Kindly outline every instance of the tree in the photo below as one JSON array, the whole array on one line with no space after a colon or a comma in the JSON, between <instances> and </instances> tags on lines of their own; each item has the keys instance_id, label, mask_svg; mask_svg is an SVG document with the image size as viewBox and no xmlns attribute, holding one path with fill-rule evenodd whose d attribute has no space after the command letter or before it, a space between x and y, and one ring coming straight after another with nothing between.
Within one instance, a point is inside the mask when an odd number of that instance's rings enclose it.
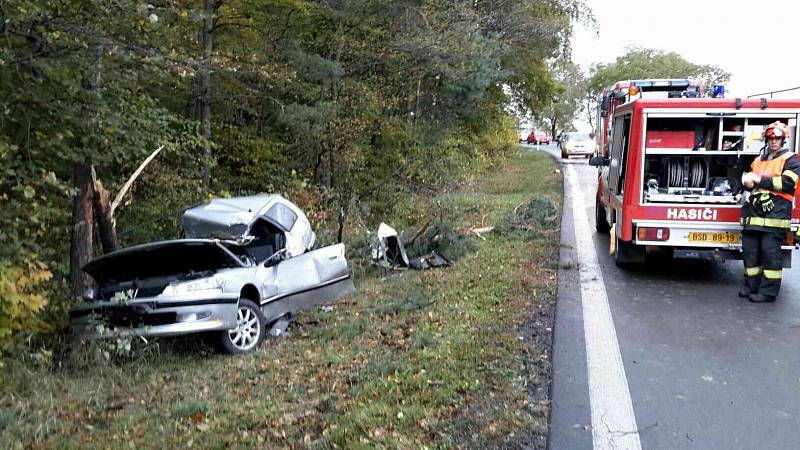
<instances>
[{"instance_id":1,"label":"tree","mask_svg":"<svg viewBox=\"0 0 800 450\"><path fill-rule=\"evenodd\" d=\"M586 81L579 67L570 61L564 60L559 60L554 64L553 75L559 87L553 91L552 102L542 110L541 119L548 127L552 136L556 136L561 129L570 129L583 100L586 90Z\"/></svg>"},{"instance_id":2,"label":"tree","mask_svg":"<svg viewBox=\"0 0 800 450\"><path fill-rule=\"evenodd\" d=\"M590 71L588 90L592 97L597 98L604 88L613 83L620 80L656 78L690 78L700 80L705 88L709 88L715 84L727 82L731 75L719 67L711 65L700 65L689 62L676 52L668 52L638 47L630 47L612 63L595 65Z\"/></svg>"}]
</instances>

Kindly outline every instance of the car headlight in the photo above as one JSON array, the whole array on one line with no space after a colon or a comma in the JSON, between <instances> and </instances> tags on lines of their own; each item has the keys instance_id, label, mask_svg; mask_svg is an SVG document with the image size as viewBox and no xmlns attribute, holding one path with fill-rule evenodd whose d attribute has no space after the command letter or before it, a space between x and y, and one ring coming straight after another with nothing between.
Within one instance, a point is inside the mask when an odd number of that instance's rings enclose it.
<instances>
[{"instance_id":1,"label":"car headlight","mask_svg":"<svg viewBox=\"0 0 800 450\"><path fill-rule=\"evenodd\" d=\"M97 296L97 289L92 287L90 287L85 290L83 294L83 298L87 300L94 300Z\"/></svg>"},{"instance_id":2,"label":"car headlight","mask_svg":"<svg viewBox=\"0 0 800 450\"><path fill-rule=\"evenodd\" d=\"M205 278L182 283L168 285L162 293L162 295L181 294L191 292L209 290L221 291L225 283L224 279L215 277Z\"/></svg>"}]
</instances>

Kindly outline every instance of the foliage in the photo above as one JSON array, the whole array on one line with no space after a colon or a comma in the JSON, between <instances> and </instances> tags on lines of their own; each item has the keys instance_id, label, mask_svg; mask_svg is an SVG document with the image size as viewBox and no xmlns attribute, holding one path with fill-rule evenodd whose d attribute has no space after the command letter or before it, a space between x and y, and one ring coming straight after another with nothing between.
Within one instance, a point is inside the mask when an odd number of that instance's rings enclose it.
<instances>
[{"instance_id":1,"label":"foliage","mask_svg":"<svg viewBox=\"0 0 800 450\"><path fill-rule=\"evenodd\" d=\"M529 201L519 205L505 217L498 228L501 232L507 232L515 229L538 230L551 230L557 226L559 217L559 210L555 201L548 197L540 195L536 195Z\"/></svg>"},{"instance_id":2,"label":"foliage","mask_svg":"<svg viewBox=\"0 0 800 450\"><path fill-rule=\"evenodd\" d=\"M730 79L730 74L717 66L709 65L700 65L689 62L677 53L637 47L630 47L612 63L595 65L592 69L589 84L589 91L595 99L605 87L619 80L657 78L690 78L700 80L705 88L709 88L714 84L726 82Z\"/></svg>"},{"instance_id":3,"label":"foliage","mask_svg":"<svg viewBox=\"0 0 800 450\"><path fill-rule=\"evenodd\" d=\"M456 262L467 254L473 252L477 246L474 240L457 232L453 227L446 223L439 223L431 226L411 245L406 249L409 257L413 258L419 256L427 255L435 251L439 252L451 261Z\"/></svg>"},{"instance_id":4,"label":"foliage","mask_svg":"<svg viewBox=\"0 0 800 450\"><path fill-rule=\"evenodd\" d=\"M47 325L40 321L37 316L39 312L43 310L47 301L40 291L42 284L50 279L52 275L45 264L35 261L28 261L22 264L14 264L8 261L0 260L0 353L9 341L12 334L24 330L41 330L47 328Z\"/></svg>"}]
</instances>

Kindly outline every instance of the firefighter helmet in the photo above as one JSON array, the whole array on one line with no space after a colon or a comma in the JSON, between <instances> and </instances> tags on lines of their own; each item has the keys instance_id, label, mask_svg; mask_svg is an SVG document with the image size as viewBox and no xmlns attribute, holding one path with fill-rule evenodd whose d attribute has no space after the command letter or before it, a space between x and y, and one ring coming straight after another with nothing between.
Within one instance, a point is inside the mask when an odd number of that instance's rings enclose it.
<instances>
[{"instance_id":1,"label":"firefighter helmet","mask_svg":"<svg viewBox=\"0 0 800 450\"><path fill-rule=\"evenodd\" d=\"M778 137L779 138L785 139L789 132L788 126L779 121L775 121L767 126L764 133L766 138Z\"/></svg>"}]
</instances>

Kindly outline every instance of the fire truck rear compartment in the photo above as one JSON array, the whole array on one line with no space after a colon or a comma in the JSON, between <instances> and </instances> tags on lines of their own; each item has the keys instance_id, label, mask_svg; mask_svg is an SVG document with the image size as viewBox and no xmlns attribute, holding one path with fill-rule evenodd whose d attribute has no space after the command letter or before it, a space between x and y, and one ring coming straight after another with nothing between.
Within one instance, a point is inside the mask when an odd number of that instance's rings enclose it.
<instances>
[{"instance_id":1,"label":"fire truck rear compartment","mask_svg":"<svg viewBox=\"0 0 800 450\"><path fill-rule=\"evenodd\" d=\"M646 155L642 180L645 203L689 203L712 204L738 204L737 194L741 193L741 175L753 160L755 156L747 155L738 156L729 154L696 156L690 155Z\"/></svg>"},{"instance_id":2,"label":"fire truck rear compartment","mask_svg":"<svg viewBox=\"0 0 800 450\"><path fill-rule=\"evenodd\" d=\"M734 205L739 202L742 191L741 177L764 146L761 134L764 127L777 118L772 115L763 118L756 115L738 115L730 113L710 113L706 116L676 117L648 117L644 142L644 159L642 177L642 203L672 203ZM795 127L797 117L793 115L781 119ZM791 149L794 144L791 140L787 143ZM793 130L789 139L794 136Z\"/></svg>"}]
</instances>

